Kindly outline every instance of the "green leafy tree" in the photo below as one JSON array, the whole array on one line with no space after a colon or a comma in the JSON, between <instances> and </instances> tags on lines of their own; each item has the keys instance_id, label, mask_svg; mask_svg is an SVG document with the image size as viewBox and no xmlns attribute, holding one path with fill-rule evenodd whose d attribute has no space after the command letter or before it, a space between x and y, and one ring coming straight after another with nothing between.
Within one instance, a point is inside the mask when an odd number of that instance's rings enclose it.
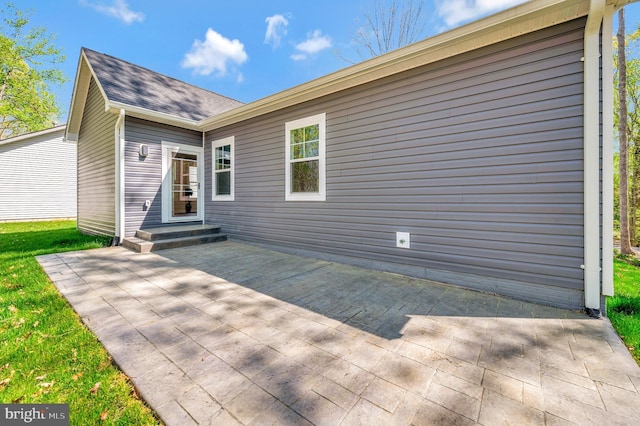
<instances>
[{"instance_id":1,"label":"green leafy tree","mask_svg":"<svg viewBox=\"0 0 640 426\"><path fill-rule=\"evenodd\" d=\"M640 218L638 217L640 212L640 111L637 107L640 101L640 89L637 84L640 84L640 59L634 58L627 61L627 115L626 135L629 152L628 156L629 170L629 228L630 241L634 246L638 246L640 242L639 237Z\"/></svg>"},{"instance_id":2,"label":"green leafy tree","mask_svg":"<svg viewBox=\"0 0 640 426\"><path fill-rule=\"evenodd\" d=\"M622 166L614 178L616 184L614 206L615 225L619 233L622 246L625 239L624 230L624 221L628 221L628 234L631 245L638 245L640 232L640 108L640 58L638 54L638 50L640 43L640 27L633 32L623 37L620 31L614 43L618 53L613 57L616 71L615 78L615 83L619 90L614 92L615 104L619 106L621 99L625 103L624 109L614 107L615 128L619 130L618 139L620 145L619 162ZM625 185L623 171L628 171L628 186L625 191ZM620 91L620 77L624 78L624 91ZM620 65L620 58L624 58L624 70ZM621 44L627 45L623 52L619 48ZM622 212L627 208L627 216ZM621 117L627 118L621 123ZM624 19L619 19L623 24L624 29ZM627 207L623 204L628 200ZM622 164L623 159L627 164ZM624 194L628 196L620 196Z\"/></svg>"},{"instance_id":3,"label":"green leafy tree","mask_svg":"<svg viewBox=\"0 0 640 426\"><path fill-rule=\"evenodd\" d=\"M620 214L620 245L622 254L633 254L630 242L629 207L629 192L628 188L629 166L628 155L630 152L627 135L627 95L626 91L627 85L626 50L624 9L620 9L619 13L617 39L618 49L617 65L618 99L618 127L620 154L619 159Z\"/></svg>"},{"instance_id":4,"label":"green leafy tree","mask_svg":"<svg viewBox=\"0 0 640 426\"><path fill-rule=\"evenodd\" d=\"M640 211L640 101L640 59L637 54L638 42L640 38L640 28L627 37L627 43L629 47L627 51L626 71L627 87L626 93L627 109L627 139L629 147L629 161L631 186L630 191L630 203L631 207L630 216L630 225L634 229L631 232L632 239L635 241L634 245L638 245L638 239L640 223L638 215Z\"/></svg>"},{"instance_id":5,"label":"green leafy tree","mask_svg":"<svg viewBox=\"0 0 640 426\"><path fill-rule=\"evenodd\" d=\"M40 130L53 126L61 113L54 95L49 88L50 84L58 85L64 83L66 79L61 71L56 68L56 64L62 63L65 59L60 50L53 46L54 37L41 27L28 27L31 11L24 12L8 3L2 12L4 18L0 24L0 140L26 133Z\"/></svg>"},{"instance_id":6,"label":"green leafy tree","mask_svg":"<svg viewBox=\"0 0 640 426\"><path fill-rule=\"evenodd\" d=\"M620 216L620 212L619 205L620 199L618 195L619 193L619 152L614 152L613 159L614 163L613 168L614 174L613 178L614 202L614 239L619 239L619 233L620 225L619 227Z\"/></svg>"}]
</instances>

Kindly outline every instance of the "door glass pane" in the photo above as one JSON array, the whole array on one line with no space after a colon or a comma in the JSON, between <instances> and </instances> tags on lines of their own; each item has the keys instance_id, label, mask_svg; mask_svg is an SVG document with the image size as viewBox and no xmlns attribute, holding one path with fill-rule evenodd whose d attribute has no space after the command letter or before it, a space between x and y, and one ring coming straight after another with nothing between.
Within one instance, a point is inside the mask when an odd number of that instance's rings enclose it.
<instances>
[{"instance_id":1,"label":"door glass pane","mask_svg":"<svg viewBox=\"0 0 640 426\"><path fill-rule=\"evenodd\" d=\"M191 216L197 216L198 169L197 168L197 155L177 152L172 153L172 186L171 193L172 217Z\"/></svg>"}]
</instances>

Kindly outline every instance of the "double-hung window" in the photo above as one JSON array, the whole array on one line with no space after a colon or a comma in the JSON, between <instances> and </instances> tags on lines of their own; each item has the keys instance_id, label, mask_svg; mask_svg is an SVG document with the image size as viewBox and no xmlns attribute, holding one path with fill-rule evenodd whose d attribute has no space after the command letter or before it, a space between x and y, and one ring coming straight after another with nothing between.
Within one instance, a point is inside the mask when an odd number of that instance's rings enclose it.
<instances>
[{"instance_id":1,"label":"double-hung window","mask_svg":"<svg viewBox=\"0 0 640 426\"><path fill-rule=\"evenodd\" d=\"M285 200L290 201L326 201L325 164L325 135L326 113L313 116L285 123L286 158L285 185Z\"/></svg>"},{"instance_id":2,"label":"double-hung window","mask_svg":"<svg viewBox=\"0 0 640 426\"><path fill-rule=\"evenodd\" d=\"M234 201L234 177L235 173L234 148L234 137L233 136L212 142L213 171L212 182L212 200L217 201Z\"/></svg>"}]
</instances>

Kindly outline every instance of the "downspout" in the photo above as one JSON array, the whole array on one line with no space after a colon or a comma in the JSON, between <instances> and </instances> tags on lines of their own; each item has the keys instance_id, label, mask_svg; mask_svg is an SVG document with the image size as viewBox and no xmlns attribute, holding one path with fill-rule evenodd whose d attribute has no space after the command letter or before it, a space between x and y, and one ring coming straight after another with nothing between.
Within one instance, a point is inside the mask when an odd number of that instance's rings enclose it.
<instances>
[{"instance_id":1,"label":"downspout","mask_svg":"<svg viewBox=\"0 0 640 426\"><path fill-rule=\"evenodd\" d=\"M602 80L603 102L603 140L602 163L602 188L603 192L602 207L602 295L609 296L614 296L613 269L613 212L614 208L613 179L613 149L614 131L613 96L614 92L613 73L613 46L612 42L613 32L613 16L615 12L613 5L606 5L605 10L602 33L602 68L603 76Z\"/></svg>"},{"instance_id":2,"label":"downspout","mask_svg":"<svg viewBox=\"0 0 640 426\"><path fill-rule=\"evenodd\" d=\"M584 42L584 133L583 138L584 166L584 240L584 287L585 307L588 313L593 316L600 316L600 179L599 175L600 169L599 147L600 143L600 113L599 109L600 101L600 29L604 14L605 0L590 0L590 9L585 29Z\"/></svg>"},{"instance_id":3,"label":"downspout","mask_svg":"<svg viewBox=\"0 0 640 426\"><path fill-rule=\"evenodd\" d=\"M125 110L121 109L114 128L115 146L115 162L116 166L115 187L115 235L113 245L120 245L125 235L124 204L124 147L124 126Z\"/></svg>"},{"instance_id":4,"label":"downspout","mask_svg":"<svg viewBox=\"0 0 640 426\"><path fill-rule=\"evenodd\" d=\"M205 181L204 177L206 174L203 169L202 171L199 171L199 177L202 176L202 182L198 182L200 193L199 191L199 196L202 196L202 205L203 209L202 214L202 224L205 225L206 211L206 199L204 198L205 190ZM202 164L206 164L206 158L204 157L204 153L206 149L205 144L205 133L203 130L202 135L202 143L203 153Z\"/></svg>"}]
</instances>

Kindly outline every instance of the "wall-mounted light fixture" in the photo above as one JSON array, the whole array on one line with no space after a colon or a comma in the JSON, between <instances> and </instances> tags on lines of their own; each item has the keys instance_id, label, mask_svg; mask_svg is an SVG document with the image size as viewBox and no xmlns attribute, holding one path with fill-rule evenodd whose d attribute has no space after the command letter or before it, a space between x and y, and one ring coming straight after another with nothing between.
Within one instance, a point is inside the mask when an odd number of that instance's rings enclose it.
<instances>
[{"instance_id":1,"label":"wall-mounted light fixture","mask_svg":"<svg viewBox=\"0 0 640 426\"><path fill-rule=\"evenodd\" d=\"M139 156L144 157L146 157L148 154L148 145L144 144L141 144L139 147Z\"/></svg>"}]
</instances>

